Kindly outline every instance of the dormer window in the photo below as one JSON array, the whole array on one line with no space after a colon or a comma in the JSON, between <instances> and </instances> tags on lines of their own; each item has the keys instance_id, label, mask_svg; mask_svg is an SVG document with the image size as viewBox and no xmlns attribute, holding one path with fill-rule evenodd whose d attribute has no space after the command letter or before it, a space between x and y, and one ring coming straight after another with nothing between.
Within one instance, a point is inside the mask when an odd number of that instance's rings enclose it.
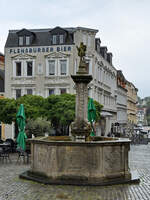
<instances>
[{"instance_id":1,"label":"dormer window","mask_svg":"<svg viewBox=\"0 0 150 200\"><path fill-rule=\"evenodd\" d=\"M57 39L56 35L53 35L53 44L56 44L57 43Z\"/></svg>"},{"instance_id":2,"label":"dormer window","mask_svg":"<svg viewBox=\"0 0 150 200\"><path fill-rule=\"evenodd\" d=\"M23 36L20 36L19 39L19 46L23 46Z\"/></svg>"},{"instance_id":3,"label":"dormer window","mask_svg":"<svg viewBox=\"0 0 150 200\"><path fill-rule=\"evenodd\" d=\"M27 46L31 45L33 40L34 40L35 36L36 35L32 32L26 29L23 29L17 32L18 38L18 45L21 46Z\"/></svg>"},{"instance_id":4,"label":"dormer window","mask_svg":"<svg viewBox=\"0 0 150 200\"><path fill-rule=\"evenodd\" d=\"M30 36L26 36L25 38L26 40L26 45L30 45Z\"/></svg>"},{"instance_id":5,"label":"dormer window","mask_svg":"<svg viewBox=\"0 0 150 200\"><path fill-rule=\"evenodd\" d=\"M65 36L61 35L60 34L59 39L60 44L63 44L64 42L64 37Z\"/></svg>"}]
</instances>

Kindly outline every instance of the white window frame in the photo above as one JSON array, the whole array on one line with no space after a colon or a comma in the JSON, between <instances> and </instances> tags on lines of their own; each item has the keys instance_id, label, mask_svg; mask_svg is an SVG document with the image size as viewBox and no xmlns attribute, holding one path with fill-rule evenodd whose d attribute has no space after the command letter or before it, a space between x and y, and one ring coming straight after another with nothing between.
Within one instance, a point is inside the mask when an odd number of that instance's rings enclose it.
<instances>
[{"instance_id":1,"label":"white window frame","mask_svg":"<svg viewBox=\"0 0 150 200\"><path fill-rule=\"evenodd\" d=\"M61 76L66 76L67 74L67 59L60 59L59 61L60 73ZM66 61L66 74L62 74L61 69L61 62L64 62L62 61Z\"/></svg>"},{"instance_id":2,"label":"white window frame","mask_svg":"<svg viewBox=\"0 0 150 200\"><path fill-rule=\"evenodd\" d=\"M19 36L19 46L23 46L24 41L24 37L23 36Z\"/></svg>"},{"instance_id":3,"label":"white window frame","mask_svg":"<svg viewBox=\"0 0 150 200\"><path fill-rule=\"evenodd\" d=\"M68 68L69 64L69 59L65 57L58 59L58 75L61 76L67 76L69 72L68 73L69 67ZM66 60L66 75L61 75L61 61L64 61L62 60Z\"/></svg>"},{"instance_id":4,"label":"white window frame","mask_svg":"<svg viewBox=\"0 0 150 200\"><path fill-rule=\"evenodd\" d=\"M53 35L52 38L52 44L57 44L57 35Z\"/></svg>"},{"instance_id":5,"label":"white window frame","mask_svg":"<svg viewBox=\"0 0 150 200\"><path fill-rule=\"evenodd\" d=\"M19 60L13 60L13 77L23 77L23 61ZM21 64L21 76L17 76L16 73L16 63L17 63L20 62Z\"/></svg>"},{"instance_id":6,"label":"white window frame","mask_svg":"<svg viewBox=\"0 0 150 200\"><path fill-rule=\"evenodd\" d=\"M47 76L55 76L56 74L56 60L54 59L48 59L47 62ZM50 74L50 64L49 66L50 62L54 62L54 74Z\"/></svg>"},{"instance_id":7,"label":"white window frame","mask_svg":"<svg viewBox=\"0 0 150 200\"><path fill-rule=\"evenodd\" d=\"M59 43L62 44L64 43L64 35L60 34L62 35L59 35Z\"/></svg>"},{"instance_id":8,"label":"white window frame","mask_svg":"<svg viewBox=\"0 0 150 200\"><path fill-rule=\"evenodd\" d=\"M25 43L26 45L30 45L30 36L26 36L25 39Z\"/></svg>"},{"instance_id":9,"label":"white window frame","mask_svg":"<svg viewBox=\"0 0 150 200\"><path fill-rule=\"evenodd\" d=\"M34 77L35 73L35 60L33 59L25 59L24 62L24 76L27 77ZM32 62L32 76L28 76L27 73L27 64L28 62Z\"/></svg>"},{"instance_id":10,"label":"white window frame","mask_svg":"<svg viewBox=\"0 0 150 200\"><path fill-rule=\"evenodd\" d=\"M26 89L26 93L28 96L27 91L28 90L32 90L32 96L33 94L33 88L28 88Z\"/></svg>"},{"instance_id":11,"label":"white window frame","mask_svg":"<svg viewBox=\"0 0 150 200\"><path fill-rule=\"evenodd\" d=\"M46 75L47 77L56 76L58 74L57 65L57 59L55 58L47 58L46 61ZM49 61L50 61L53 60L55 61L55 74L53 75L49 75Z\"/></svg>"}]
</instances>

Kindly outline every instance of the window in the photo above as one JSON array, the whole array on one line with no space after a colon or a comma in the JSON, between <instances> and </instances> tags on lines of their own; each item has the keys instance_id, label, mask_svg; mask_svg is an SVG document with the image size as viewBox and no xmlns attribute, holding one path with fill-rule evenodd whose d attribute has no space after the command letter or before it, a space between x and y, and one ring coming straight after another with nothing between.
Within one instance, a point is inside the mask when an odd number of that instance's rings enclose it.
<instances>
[{"instance_id":1,"label":"window","mask_svg":"<svg viewBox=\"0 0 150 200\"><path fill-rule=\"evenodd\" d=\"M59 39L60 44L63 44L64 42L64 37L65 36L61 35L60 34Z\"/></svg>"},{"instance_id":2,"label":"window","mask_svg":"<svg viewBox=\"0 0 150 200\"><path fill-rule=\"evenodd\" d=\"M27 64L27 76L32 76L33 72L32 65L32 61L28 61Z\"/></svg>"},{"instance_id":3,"label":"window","mask_svg":"<svg viewBox=\"0 0 150 200\"><path fill-rule=\"evenodd\" d=\"M53 35L53 44L56 44L56 35Z\"/></svg>"},{"instance_id":4,"label":"window","mask_svg":"<svg viewBox=\"0 0 150 200\"><path fill-rule=\"evenodd\" d=\"M26 45L30 45L30 36L26 36Z\"/></svg>"},{"instance_id":5,"label":"window","mask_svg":"<svg viewBox=\"0 0 150 200\"><path fill-rule=\"evenodd\" d=\"M66 75L67 73L67 60L61 60L60 63L60 74L62 75Z\"/></svg>"},{"instance_id":6,"label":"window","mask_svg":"<svg viewBox=\"0 0 150 200\"><path fill-rule=\"evenodd\" d=\"M21 62L16 62L16 76L21 76Z\"/></svg>"},{"instance_id":7,"label":"window","mask_svg":"<svg viewBox=\"0 0 150 200\"><path fill-rule=\"evenodd\" d=\"M32 89L27 89L27 95L32 95L33 91L32 93Z\"/></svg>"},{"instance_id":8,"label":"window","mask_svg":"<svg viewBox=\"0 0 150 200\"><path fill-rule=\"evenodd\" d=\"M16 99L20 97L21 97L21 89L16 89Z\"/></svg>"},{"instance_id":9,"label":"window","mask_svg":"<svg viewBox=\"0 0 150 200\"><path fill-rule=\"evenodd\" d=\"M19 46L23 46L23 37L21 35L19 38Z\"/></svg>"},{"instance_id":10,"label":"window","mask_svg":"<svg viewBox=\"0 0 150 200\"><path fill-rule=\"evenodd\" d=\"M54 94L54 89L49 89L49 96L53 94Z\"/></svg>"},{"instance_id":11,"label":"window","mask_svg":"<svg viewBox=\"0 0 150 200\"><path fill-rule=\"evenodd\" d=\"M50 60L48 61L49 63L49 75L55 75L55 60Z\"/></svg>"},{"instance_id":12,"label":"window","mask_svg":"<svg viewBox=\"0 0 150 200\"><path fill-rule=\"evenodd\" d=\"M61 88L60 90L60 94L62 94L67 93L66 88Z\"/></svg>"}]
</instances>

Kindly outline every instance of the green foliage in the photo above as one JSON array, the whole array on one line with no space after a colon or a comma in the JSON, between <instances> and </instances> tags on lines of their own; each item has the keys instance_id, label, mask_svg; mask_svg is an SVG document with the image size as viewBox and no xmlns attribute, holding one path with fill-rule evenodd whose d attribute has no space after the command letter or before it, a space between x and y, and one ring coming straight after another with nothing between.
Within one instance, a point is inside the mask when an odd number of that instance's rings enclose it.
<instances>
[{"instance_id":1,"label":"green foliage","mask_svg":"<svg viewBox=\"0 0 150 200\"><path fill-rule=\"evenodd\" d=\"M0 121L5 123L7 124L11 124L13 120L14 122L16 119L16 115L17 111L16 107L16 103L15 99L3 98L4 99L0 99Z\"/></svg>"},{"instance_id":2,"label":"green foliage","mask_svg":"<svg viewBox=\"0 0 150 200\"><path fill-rule=\"evenodd\" d=\"M35 137L41 136L44 136L46 132L47 133L50 133L51 127L51 123L48 121L42 118L38 118L35 120L32 119L27 121L26 128L26 133L28 138L31 138L32 137L32 133Z\"/></svg>"},{"instance_id":3,"label":"green foliage","mask_svg":"<svg viewBox=\"0 0 150 200\"><path fill-rule=\"evenodd\" d=\"M71 123L74 120L75 116L75 96L70 94L64 94L60 95L51 95L46 99L44 107L45 111L45 117L47 117L47 119L51 121L54 127L58 127L60 125L67 125Z\"/></svg>"},{"instance_id":4,"label":"green foliage","mask_svg":"<svg viewBox=\"0 0 150 200\"><path fill-rule=\"evenodd\" d=\"M22 105L23 103L25 111L26 119L37 119L39 117L44 117L44 111L43 107L45 100L43 97L35 95L25 95L21 97L16 100L17 108L18 109L21 103Z\"/></svg>"},{"instance_id":5,"label":"green foliage","mask_svg":"<svg viewBox=\"0 0 150 200\"><path fill-rule=\"evenodd\" d=\"M19 108L20 104L23 104L24 106L26 118L28 122L29 123L40 117L44 118L49 121L51 121L51 123L55 128L61 126L69 126L72 121L74 121L75 117L75 95L67 94L63 94L61 95L51 95L47 98L44 98L40 96L32 95L26 95L19 98L17 100L13 99L3 98L5 99L0 99L0 121L9 124L16 120L16 115ZM98 102L94 101L94 102L96 109L96 121L100 120L100 115L102 107Z\"/></svg>"},{"instance_id":6,"label":"green foliage","mask_svg":"<svg viewBox=\"0 0 150 200\"><path fill-rule=\"evenodd\" d=\"M94 101L94 103L96 110L96 121L99 121L101 117L101 113L103 106L104 105L100 104L96 101Z\"/></svg>"}]
</instances>

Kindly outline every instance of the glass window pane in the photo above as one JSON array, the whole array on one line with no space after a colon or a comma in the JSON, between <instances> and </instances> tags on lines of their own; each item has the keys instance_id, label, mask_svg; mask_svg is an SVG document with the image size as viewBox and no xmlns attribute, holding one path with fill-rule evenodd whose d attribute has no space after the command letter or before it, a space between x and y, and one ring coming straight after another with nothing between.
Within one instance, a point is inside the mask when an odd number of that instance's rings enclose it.
<instances>
[{"instance_id":1,"label":"glass window pane","mask_svg":"<svg viewBox=\"0 0 150 200\"><path fill-rule=\"evenodd\" d=\"M61 75L66 75L67 73L67 60L61 60L60 63L60 67Z\"/></svg>"},{"instance_id":2,"label":"glass window pane","mask_svg":"<svg viewBox=\"0 0 150 200\"><path fill-rule=\"evenodd\" d=\"M49 89L49 95L55 94L54 93L54 89Z\"/></svg>"},{"instance_id":3,"label":"glass window pane","mask_svg":"<svg viewBox=\"0 0 150 200\"><path fill-rule=\"evenodd\" d=\"M67 88L61 88L60 90L60 94L63 94L67 92L66 89Z\"/></svg>"},{"instance_id":4,"label":"glass window pane","mask_svg":"<svg viewBox=\"0 0 150 200\"><path fill-rule=\"evenodd\" d=\"M19 37L19 44L20 46L23 45L23 37L21 37L23 36Z\"/></svg>"},{"instance_id":5,"label":"glass window pane","mask_svg":"<svg viewBox=\"0 0 150 200\"><path fill-rule=\"evenodd\" d=\"M21 62L16 62L16 76L21 76Z\"/></svg>"},{"instance_id":6,"label":"glass window pane","mask_svg":"<svg viewBox=\"0 0 150 200\"><path fill-rule=\"evenodd\" d=\"M32 76L32 62L30 61L31 62L27 62L27 76Z\"/></svg>"},{"instance_id":7,"label":"glass window pane","mask_svg":"<svg viewBox=\"0 0 150 200\"><path fill-rule=\"evenodd\" d=\"M32 95L32 89L27 89L27 95Z\"/></svg>"},{"instance_id":8,"label":"glass window pane","mask_svg":"<svg viewBox=\"0 0 150 200\"><path fill-rule=\"evenodd\" d=\"M59 41L61 45L62 44L64 43L64 36L62 35L61 34L59 39L61 40Z\"/></svg>"},{"instance_id":9,"label":"glass window pane","mask_svg":"<svg viewBox=\"0 0 150 200\"><path fill-rule=\"evenodd\" d=\"M30 37L28 36L26 36L26 45L30 45Z\"/></svg>"},{"instance_id":10,"label":"glass window pane","mask_svg":"<svg viewBox=\"0 0 150 200\"><path fill-rule=\"evenodd\" d=\"M53 35L53 44L56 44L56 35Z\"/></svg>"},{"instance_id":11,"label":"glass window pane","mask_svg":"<svg viewBox=\"0 0 150 200\"><path fill-rule=\"evenodd\" d=\"M53 60L49 60L49 75L55 75L55 61Z\"/></svg>"},{"instance_id":12,"label":"glass window pane","mask_svg":"<svg viewBox=\"0 0 150 200\"><path fill-rule=\"evenodd\" d=\"M21 89L16 89L16 99L20 97L21 97Z\"/></svg>"}]
</instances>

